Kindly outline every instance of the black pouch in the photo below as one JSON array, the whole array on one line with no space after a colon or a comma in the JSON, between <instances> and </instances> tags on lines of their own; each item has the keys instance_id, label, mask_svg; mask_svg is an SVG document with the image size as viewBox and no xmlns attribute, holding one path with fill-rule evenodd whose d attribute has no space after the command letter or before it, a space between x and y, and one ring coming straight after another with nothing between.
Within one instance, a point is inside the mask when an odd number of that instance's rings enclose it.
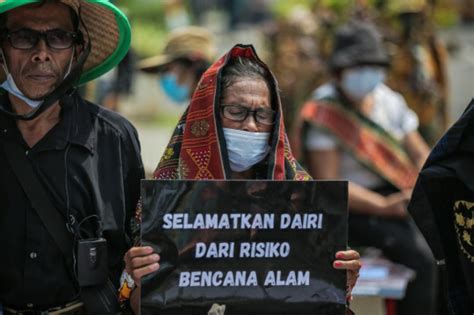
<instances>
[{"instance_id":1,"label":"black pouch","mask_svg":"<svg viewBox=\"0 0 474 315\"><path fill-rule=\"evenodd\" d=\"M81 287L102 285L107 282L108 272L107 242L105 238L93 238L89 239L79 240L77 244L77 279Z\"/></svg>"},{"instance_id":2,"label":"black pouch","mask_svg":"<svg viewBox=\"0 0 474 315\"><path fill-rule=\"evenodd\" d=\"M118 290L108 277L108 266L107 243L106 238L90 238L77 241L77 279L81 288L81 299L88 314L116 314L120 311L118 303Z\"/></svg>"}]
</instances>

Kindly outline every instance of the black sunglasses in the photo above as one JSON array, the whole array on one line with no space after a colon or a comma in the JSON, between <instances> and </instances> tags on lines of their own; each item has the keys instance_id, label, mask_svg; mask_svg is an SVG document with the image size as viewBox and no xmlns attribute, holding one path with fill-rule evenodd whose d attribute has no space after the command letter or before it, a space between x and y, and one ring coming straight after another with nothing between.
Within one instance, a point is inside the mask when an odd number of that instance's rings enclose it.
<instances>
[{"instance_id":1,"label":"black sunglasses","mask_svg":"<svg viewBox=\"0 0 474 315\"><path fill-rule=\"evenodd\" d=\"M39 31L31 29L21 29L13 31L4 30L3 37L7 39L12 47L16 49L25 50L31 49L37 45L40 39L43 39L49 48L61 50L70 48L75 43L79 43L81 40L80 32L72 32L58 29L45 31Z\"/></svg>"}]
</instances>

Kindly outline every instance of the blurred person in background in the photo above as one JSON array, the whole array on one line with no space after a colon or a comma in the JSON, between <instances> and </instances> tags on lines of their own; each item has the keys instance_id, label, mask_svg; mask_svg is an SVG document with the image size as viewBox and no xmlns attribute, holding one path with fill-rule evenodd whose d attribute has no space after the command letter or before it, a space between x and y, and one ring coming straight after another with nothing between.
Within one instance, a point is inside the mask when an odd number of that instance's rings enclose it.
<instances>
[{"instance_id":1,"label":"blurred person in background","mask_svg":"<svg viewBox=\"0 0 474 315\"><path fill-rule=\"evenodd\" d=\"M433 314L435 287L434 259L424 239L408 214L406 206L418 172L427 157L429 149L417 131L418 121L416 115L407 106L402 96L389 88L383 83L389 60L376 29L371 24L354 21L339 28L336 33L330 62L334 80L323 85L314 92L312 99L303 106L293 139L293 147L303 154L302 159L315 179L349 179L349 245L354 246L371 246L381 249L387 258L413 269L416 273L416 279L407 287L406 298L399 303L399 314Z\"/></svg>"},{"instance_id":2,"label":"blurred person in background","mask_svg":"<svg viewBox=\"0 0 474 315\"><path fill-rule=\"evenodd\" d=\"M169 35L162 53L158 55L142 60L138 64L138 68L146 73L157 74L159 84L165 94L174 104L181 105L186 105L193 93L202 75L210 65L216 53L216 49L214 36L210 32L203 28L195 26L187 26L172 31Z\"/></svg>"},{"instance_id":3,"label":"blurred person in background","mask_svg":"<svg viewBox=\"0 0 474 315\"><path fill-rule=\"evenodd\" d=\"M210 11L219 11L224 14L224 21L226 21L226 30L231 32L236 29L251 25L254 26L265 22L271 19L270 5L271 1L265 0L188 0L188 6L196 23L200 25L209 23L210 16L208 15ZM213 17L215 20L216 16Z\"/></svg>"},{"instance_id":4,"label":"blurred person in background","mask_svg":"<svg viewBox=\"0 0 474 315\"><path fill-rule=\"evenodd\" d=\"M191 21L191 17L189 15L186 5L185 1L181 0L166 0L161 2L163 7L164 13L164 21L167 29L170 30L190 25Z\"/></svg>"},{"instance_id":5,"label":"blurred person in background","mask_svg":"<svg viewBox=\"0 0 474 315\"><path fill-rule=\"evenodd\" d=\"M474 0L458 0L457 2L462 21L467 24L468 23L474 23Z\"/></svg>"},{"instance_id":6,"label":"blurred person in background","mask_svg":"<svg viewBox=\"0 0 474 315\"><path fill-rule=\"evenodd\" d=\"M313 90L320 84L322 84L327 76L321 54L322 46L326 38L323 33L328 33L325 28L320 25L321 21L320 17L315 15L312 11L301 6L297 6L285 17L278 20L266 29L266 44L268 48L268 55L269 63L272 68L282 90L281 95L286 127L290 132L300 106L310 95Z\"/></svg>"},{"instance_id":7,"label":"blurred person in background","mask_svg":"<svg viewBox=\"0 0 474 315\"><path fill-rule=\"evenodd\" d=\"M447 62L448 58L446 48L438 38L432 21L433 17L434 4L430 3L426 0L398 0L388 2L386 9L390 14L394 14L395 24L392 28L392 38L388 38L391 49L391 65L387 78L387 85L404 96L408 105L417 115L419 119L419 132L430 146L434 145L449 126L449 110L447 101L448 95Z\"/></svg>"},{"instance_id":8,"label":"blurred person in background","mask_svg":"<svg viewBox=\"0 0 474 315\"><path fill-rule=\"evenodd\" d=\"M80 95L87 99L92 99L98 104L113 111L118 111L119 102L121 97L129 96L132 92L132 88L135 77L136 55L132 47L130 47L123 59L113 68L102 76L91 82L78 88ZM118 6L119 4L117 0L110 0L111 3ZM125 14L127 14L127 10L123 8Z\"/></svg>"},{"instance_id":9,"label":"blurred person in background","mask_svg":"<svg viewBox=\"0 0 474 315\"><path fill-rule=\"evenodd\" d=\"M134 80L136 56L132 49L130 49L120 63L108 73L101 78L97 80L95 87L95 98L97 103L113 111L118 111L119 100L120 96L126 96L130 94L132 90L133 80Z\"/></svg>"}]
</instances>

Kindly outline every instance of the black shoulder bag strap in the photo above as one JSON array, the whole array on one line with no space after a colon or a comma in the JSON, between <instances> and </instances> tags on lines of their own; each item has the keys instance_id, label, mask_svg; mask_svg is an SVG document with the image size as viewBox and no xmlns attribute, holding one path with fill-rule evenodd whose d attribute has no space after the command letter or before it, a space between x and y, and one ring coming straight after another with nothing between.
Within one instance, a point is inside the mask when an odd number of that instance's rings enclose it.
<instances>
[{"instance_id":1,"label":"black shoulder bag strap","mask_svg":"<svg viewBox=\"0 0 474 315\"><path fill-rule=\"evenodd\" d=\"M40 182L36 173L21 146L17 143L10 141L4 141L5 153L10 164L24 191L50 235L60 249L68 264L72 263L73 249L73 239L71 234L68 230L66 224L67 220L61 214L51 201L43 186Z\"/></svg>"},{"instance_id":2,"label":"black shoulder bag strap","mask_svg":"<svg viewBox=\"0 0 474 315\"><path fill-rule=\"evenodd\" d=\"M32 206L36 211L52 238L58 246L66 260L67 265L72 267L72 260L74 248L73 239L71 234L68 230L66 224L67 220L60 214L59 210L55 207L44 188L21 146L17 143L9 141L3 141L5 153L12 169L31 203ZM89 314L115 314L119 312L117 290L112 283L110 279L103 286L91 287L81 287L81 297ZM71 275L74 281L76 281L74 270Z\"/></svg>"}]
</instances>

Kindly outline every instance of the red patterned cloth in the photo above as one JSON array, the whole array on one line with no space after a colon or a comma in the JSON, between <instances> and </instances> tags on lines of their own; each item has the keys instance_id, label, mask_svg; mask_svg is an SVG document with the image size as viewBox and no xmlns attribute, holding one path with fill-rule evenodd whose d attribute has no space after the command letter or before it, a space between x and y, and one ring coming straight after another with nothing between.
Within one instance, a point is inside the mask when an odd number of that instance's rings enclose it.
<instances>
[{"instance_id":1,"label":"red patterned cloth","mask_svg":"<svg viewBox=\"0 0 474 315\"><path fill-rule=\"evenodd\" d=\"M227 157L224 135L221 127L219 106L218 102L221 91L219 82L220 74L224 66L233 58L238 56L255 60L271 73L267 66L258 57L252 45L236 45L230 51L211 66L203 75L194 93L190 104L178 123L165 151L154 174L154 179L230 179L231 175L229 163L225 157ZM285 180L307 180L311 178L295 159L291 151L283 121L281 104L276 81L272 74L273 81L269 82L272 89L273 99L278 104L272 104L277 113L275 126L271 136L271 149L265 164L267 167L264 179ZM125 305L129 298L134 285L129 275L124 271L122 276L119 300ZM136 215L136 222L134 230L134 246L140 246L141 202L138 203Z\"/></svg>"},{"instance_id":2,"label":"red patterned cloth","mask_svg":"<svg viewBox=\"0 0 474 315\"><path fill-rule=\"evenodd\" d=\"M300 114L302 119L297 123L298 135L304 134L302 138L296 139L294 144L298 152L302 152L301 148L306 136L306 131L309 125L335 136L345 151L370 170L384 179L399 190L409 189L413 187L418 174L418 170L400 143L381 127L356 111L340 100L328 98L327 99L307 102L302 108Z\"/></svg>"},{"instance_id":3,"label":"red patterned cloth","mask_svg":"<svg viewBox=\"0 0 474 315\"><path fill-rule=\"evenodd\" d=\"M259 59L252 45L236 45L226 54L211 66L203 75L195 91L189 106L181 118L177 126L154 174L154 178L159 179L230 179L231 174L230 167L225 154L226 147L220 120L219 102L220 94L220 75L224 67L235 57L247 58L256 61L270 72L269 68ZM298 164L291 151L283 121L281 104L276 81L272 74L271 89L274 96L273 100L278 104L272 104L278 112L274 129L271 136L271 150L266 162L267 167L265 179L285 180L283 179L304 180L310 179L308 173Z\"/></svg>"}]
</instances>

